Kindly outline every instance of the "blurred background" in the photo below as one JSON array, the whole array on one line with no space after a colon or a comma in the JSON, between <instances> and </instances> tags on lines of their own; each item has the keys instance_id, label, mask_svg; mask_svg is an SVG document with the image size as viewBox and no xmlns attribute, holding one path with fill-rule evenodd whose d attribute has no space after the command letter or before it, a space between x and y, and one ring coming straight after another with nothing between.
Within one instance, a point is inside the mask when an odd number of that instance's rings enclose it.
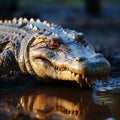
<instances>
[{"instance_id":1,"label":"blurred background","mask_svg":"<svg viewBox=\"0 0 120 120\"><path fill-rule=\"evenodd\" d=\"M120 43L119 45L120 37L120 0L0 0L0 19L11 19L15 17L20 18L18 17L35 18L40 18L43 22L43 20L47 20L48 22L53 23L60 25L64 27L68 27L84 33L86 39L90 40L95 47L96 51L101 52L107 57L110 58L119 58L120 60Z\"/></svg>"},{"instance_id":2,"label":"blurred background","mask_svg":"<svg viewBox=\"0 0 120 120\"><path fill-rule=\"evenodd\" d=\"M87 19L92 17L96 18L109 19L115 20L113 19L119 19L120 17L120 0L59 0L61 1L57 0L0 0L0 18L5 19L16 17L21 17L21 16L29 18L30 17L37 18L39 17L44 20L44 19L48 19L46 20L50 21L62 24L65 22L69 22L66 24L80 24L79 22L84 19L85 20L89 20Z\"/></svg>"},{"instance_id":3,"label":"blurred background","mask_svg":"<svg viewBox=\"0 0 120 120\"><path fill-rule=\"evenodd\" d=\"M63 27L73 29L77 31L82 32L84 33L85 39L89 40L94 46L96 51L99 52L103 53L106 58L110 61L113 74L109 80L107 84L111 86L115 84L116 87L117 83L119 87L120 83L120 0L0 0L0 19L4 20L7 19L12 19L15 17L19 18L20 17L25 17L29 19L32 18L36 19L39 18L43 21L45 20L51 23L54 23L63 26ZM98 100L102 101L100 105L106 106L104 105L109 105L110 111L112 111L113 115L114 116L120 120L119 108L120 104L119 99L120 94L120 89L115 89L115 91L111 92L110 91L110 96L108 93L104 94L103 93L99 94L98 94L94 92L93 93L92 97L96 97L93 102L98 99ZM31 88L31 85L34 85L33 82L27 82L29 78L25 78L22 75L20 78L16 79L15 83L10 82L12 83L6 84L5 82L5 85L1 84L0 88L4 88L6 85L9 90L9 86L14 90L13 86L22 85L23 90L25 85L26 86ZM100 116L102 112L97 112L97 110L95 107L96 111L92 113L92 118L94 117L93 114L99 115ZM83 97L86 97L87 94L82 91ZM72 95L72 100L77 99L73 97L74 93L69 94ZM46 92L51 94L51 89L46 89L50 92ZM113 118L107 118L110 120L116 120ZM14 117L10 118L8 118L9 120L13 120ZM8 112L9 108L7 105L6 109ZM21 87L17 87L19 92L19 90ZM11 97L10 101L14 101ZM12 93L12 95L16 95L17 94ZM80 99L80 101L85 101L82 99ZM86 102L91 105L89 101ZM22 80L20 79L24 79L24 83ZM77 95L81 95L81 93L79 94L75 94ZM106 116L106 113L102 114ZM3 90L1 93L4 94ZM9 97L10 96L5 94L5 95ZM90 113L87 117L89 118ZM2 112L4 116L4 114L6 113ZM3 119L1 120L7 120L5 119L7 118ZM43 92L43 96L44 90L42 90ZM90 92L90 96L91 98L91 94ZM13 112L9 113L13 114ZM96 106L98 103L97 101ZM84 103L81 108L83 107ZM53 118L57 119L56 117ZM9 91L8 94L10 94ZM21 93L24 94L24 92ZM113 76L118 76L116 77ZM99 83L98 84L100 87ZM3 96L1 99L2 100ZM62 99L64 98L63 96ZM13 111L13 107L12 110Z\"/></svg>"}]
</instances>

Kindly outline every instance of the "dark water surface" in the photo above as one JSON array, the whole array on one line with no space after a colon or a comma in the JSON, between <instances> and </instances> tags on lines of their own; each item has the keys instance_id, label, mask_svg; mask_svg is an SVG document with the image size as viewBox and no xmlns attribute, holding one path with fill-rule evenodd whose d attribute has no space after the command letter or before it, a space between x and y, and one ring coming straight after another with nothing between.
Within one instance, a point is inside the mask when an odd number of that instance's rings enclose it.
<instances>
[{"instance_id":1,"label":"dark water surface","mask_svg":"<svg viewBox=\"0 0 120 120\"><path fill-rule=\"evenodd\" d=\"M85 85L82 89L78 84L74 83L66 82L61 83L57 82L57 84L49 84L43 83L38 85L34 85L33 81L35 81L31 78L27 78L24 76L20 78L21 77L17 77L20 79L15 78L16 80L12 82L11 79L7 79L10 81L6 82L5 82L0 85L0 120L120 120L120 67L119 60L116 62L111 62L113 67L112 66L112 71L109 78L106 82L102 83L98 81L95 81L92 86L92 89Z\"/></svg>"},{"instance_id":2,"label":"dark water surface","mask_svg":"<svg viewBox=\"0 0 120 120\"><path fill-rule=\"evenodd\" d=\"M102 85L98 85L97 81L95 84L94 82L93 88L80 88L80 87L76 85L67 86L62 86L62 87L58 85L56 86L46 85L48 86L40 86L36 88L28 89L13 91L4 91L0 93L0 120L120 120L120 86L119 84L114 86L112 84L108 86L105 85L106 83ZM111 82L113 78L113 80L114 84L118 81L120 81L120 77L111 77L110 80Z\"/></svg>"}]
</instances>

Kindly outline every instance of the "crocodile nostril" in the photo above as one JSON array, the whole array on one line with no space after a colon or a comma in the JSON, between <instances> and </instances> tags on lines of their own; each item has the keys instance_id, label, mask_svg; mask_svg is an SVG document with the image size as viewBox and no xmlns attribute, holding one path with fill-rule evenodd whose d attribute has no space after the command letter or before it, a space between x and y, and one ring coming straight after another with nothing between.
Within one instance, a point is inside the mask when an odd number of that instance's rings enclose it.
<instances>
[{"instance_id":1,"label":"crocodile nostril","mask_svg":"<svg viewBox=\"0 0 120 120\"><path fill-rule=\"evenodd\" d=\"M77 57L76 56L75 61L81 62L79 61L84 61L85 59L85 57Z\"/></svg>"}]
</instances>

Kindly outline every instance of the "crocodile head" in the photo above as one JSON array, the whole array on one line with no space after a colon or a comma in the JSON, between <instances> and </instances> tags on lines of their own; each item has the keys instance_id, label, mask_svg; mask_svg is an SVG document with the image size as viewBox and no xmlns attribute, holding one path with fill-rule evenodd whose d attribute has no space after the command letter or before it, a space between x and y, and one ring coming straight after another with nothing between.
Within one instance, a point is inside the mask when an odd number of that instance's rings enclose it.
<instances>
[{"instance_id":1,"label":"crocodile head","mask_svg":"<svg viewBox=\"0 0 120 120\"><path fill-rule=\"evenodd\" d=\"M25 47L21 47L20 56L21 57L22 55L22 66L20 62L20 67L22 71L26 71L40 78L47 80L51 79L64 80L76 81L82 85L83 81L85 81L90 85L91 85L91 81L94 80L99 79L103 81L106 80L109 74L110 70L110 65L108 61L104 58L102 54L98 53L96 53L93 47L90 43L85 40L83 34L72 30L63 29L56 32L56 30L54 33L50 31L45 30L41 34L40 30L37 34L38 35L33 35L30 37L24 38L27 39L22 41L24 42L20 45Z\"/></svg>"}]
</instances>

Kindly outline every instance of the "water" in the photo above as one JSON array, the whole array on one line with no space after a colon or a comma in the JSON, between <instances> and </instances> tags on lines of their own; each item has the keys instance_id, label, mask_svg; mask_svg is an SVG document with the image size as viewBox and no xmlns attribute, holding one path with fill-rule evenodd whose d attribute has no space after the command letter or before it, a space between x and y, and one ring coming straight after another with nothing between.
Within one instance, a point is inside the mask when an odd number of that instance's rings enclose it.
<instances>
[{"instance_id":1,"label":"water","mask_svg":"<svg viewBox=\"0 0 120 120\"><path fill-rule=\"evenodd\" d=\"M0 120L120 120L120 71L119 62L118 60L117 65L115 61L114 62L110 62L113 64L112 73L107 81L103 83L96 81L93 83L92 88L86 87L82 88L81 89L79 85L75 83L65 82L54 84L46 84L35 85L33 82L32 77L31 79L24 76L21 76L21 78L15 78L13 82L9 79L11 81L0 84Z\"/></svg>"},{"instance_id":2,"label":"water","mask_svg":"<svg viewBox=\"0 0 120 120\"><path fill-rule=\"evenodd\" d=\"M106 82L102 85L97 83L98 82L94 83L93 88L80 88L79 86L75 85L67 85L60 87L61 84L56 86L54 85L40 86L36 88L19 90L13 91L4 91L0 93L0 120L120 120L120 101L119 103L120 97L120 90L119 85L115 84L119 81L120 83L120 81L119 77L111 77L108 81L109 83L109 80L114 82L115 86L112 84L106 85ZM94 86L96 85L97 87Z\"/></svg>"}]
</instances>

